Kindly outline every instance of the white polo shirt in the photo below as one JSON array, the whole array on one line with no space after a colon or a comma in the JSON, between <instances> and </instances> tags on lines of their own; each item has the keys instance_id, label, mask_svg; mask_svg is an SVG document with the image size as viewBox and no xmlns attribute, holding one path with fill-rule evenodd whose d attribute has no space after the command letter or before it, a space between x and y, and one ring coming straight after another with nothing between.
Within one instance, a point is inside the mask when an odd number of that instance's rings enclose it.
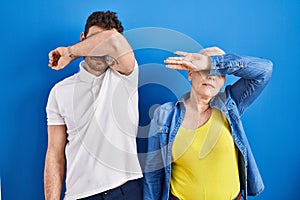
<instances>
[{"instance_id":1,"label":"white polo shirt","mask_svg":"<svg viewBox=\"0 0 300 200\"><path fill-rule=\"evenodd\" d=\"M137 91L138 83L138 66L136 62L134 70L129 76L120 74L109 67L105 73L98 77L91 74L84 69L80 62L80 71L72 76L65 79L54 86L50 92L46 109L48 125L66 125L67 129L67 143L65 151L67 162L65 200L72 200L89 196L114 188L129 180L136 179L142 177L142 173L138 159L136 145L136 137L138 125L138 95Z\"/></svg>"}]
</instances>

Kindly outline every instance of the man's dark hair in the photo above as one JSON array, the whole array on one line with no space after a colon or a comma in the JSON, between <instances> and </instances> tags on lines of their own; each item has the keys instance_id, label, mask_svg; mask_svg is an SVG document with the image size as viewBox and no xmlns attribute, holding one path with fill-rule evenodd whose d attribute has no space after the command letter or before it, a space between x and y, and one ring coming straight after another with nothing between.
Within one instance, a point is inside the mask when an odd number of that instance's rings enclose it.
<instances>
[{"instance_id":1,"label":"man's dark hair","mask_svg":"<svg viewBox=\"0 0 300 200\"><path fill-rule=\"evenodd\" d=\"M119 33L122 33L124 29L121 23L118 19L115 12L107 11L105 12L99 11L91 14L88 18L86 22L84 33L85 37L87 36L90 27L91 27L95 25L108 30L115 28Z\"/></svg>"}]
</instances>

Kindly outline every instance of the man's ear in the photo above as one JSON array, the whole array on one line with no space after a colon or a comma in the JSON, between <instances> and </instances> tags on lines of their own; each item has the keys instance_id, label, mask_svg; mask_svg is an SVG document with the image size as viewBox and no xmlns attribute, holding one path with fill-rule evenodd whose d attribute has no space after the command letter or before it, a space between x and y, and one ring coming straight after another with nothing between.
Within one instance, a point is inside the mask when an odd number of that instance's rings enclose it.
<instances>
[{"instance_id":1,"label":"man's ear","mask_svg":"<svg viewBox=\"0 0 300 200\"><path fill-rule=\"evenodd\" d=\"M82 32L80 36L80 41L83 41L85 39L84 32Z\"/></svg>"}]
</instances>

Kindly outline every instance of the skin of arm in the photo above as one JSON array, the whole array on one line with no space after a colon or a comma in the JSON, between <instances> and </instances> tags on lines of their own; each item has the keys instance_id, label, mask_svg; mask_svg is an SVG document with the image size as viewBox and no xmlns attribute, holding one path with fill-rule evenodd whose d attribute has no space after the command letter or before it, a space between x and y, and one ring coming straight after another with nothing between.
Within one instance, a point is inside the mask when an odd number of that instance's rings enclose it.
<instances>
[{"instance_id":1,"label":"skin of arm","mask_svg":"<svg viewBox=\"0 0 300 200\"><path fill-rule=\"evenodd\" d=\"M66 135L66 129L65 125L48 125L48 145L45 162L44 177L44 186L45 200L59 200L61 195L62 187L64 181L65 167L66 162L65 157Z\"/></svg>"},{"instance_id":2,"label":"skin of arm","mask_svg":"<svg viewBox=\"0 0 300 200\"><path fill-rule=\"evenodd\" d=\"M129 74L133 71L135 63L135 58L131 47L123 35L118 32L114 29L110 30L106 30L93 35L78 43L68 47L59 47L53 50L49 54L49 65L52 69L57 70L64 68L67 65L73 60L78 57L91 56L101 56L108 55L116 59L119 62L109 67L123 74Z\"/></svg>"}]
</instances>

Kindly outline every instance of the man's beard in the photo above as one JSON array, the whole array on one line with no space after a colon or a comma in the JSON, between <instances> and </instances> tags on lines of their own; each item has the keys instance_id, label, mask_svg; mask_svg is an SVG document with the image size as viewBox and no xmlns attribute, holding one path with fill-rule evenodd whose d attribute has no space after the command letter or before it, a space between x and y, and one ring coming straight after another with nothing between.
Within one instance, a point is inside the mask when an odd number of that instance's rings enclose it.
<instances>
[{"instance_id":1,"label":"man's beard","mask_svg":"<svg viewBox=\"0 0 300 200\"><path fill-rule=\"evenodd\" d=\"M104 58L100 56L98 57L94 56L96 57L93 57L85 58L85 60L90 69L91 69L97 72L105 72L109 66L107 62L103 59Z\"/></svg>"}]
</instances>

